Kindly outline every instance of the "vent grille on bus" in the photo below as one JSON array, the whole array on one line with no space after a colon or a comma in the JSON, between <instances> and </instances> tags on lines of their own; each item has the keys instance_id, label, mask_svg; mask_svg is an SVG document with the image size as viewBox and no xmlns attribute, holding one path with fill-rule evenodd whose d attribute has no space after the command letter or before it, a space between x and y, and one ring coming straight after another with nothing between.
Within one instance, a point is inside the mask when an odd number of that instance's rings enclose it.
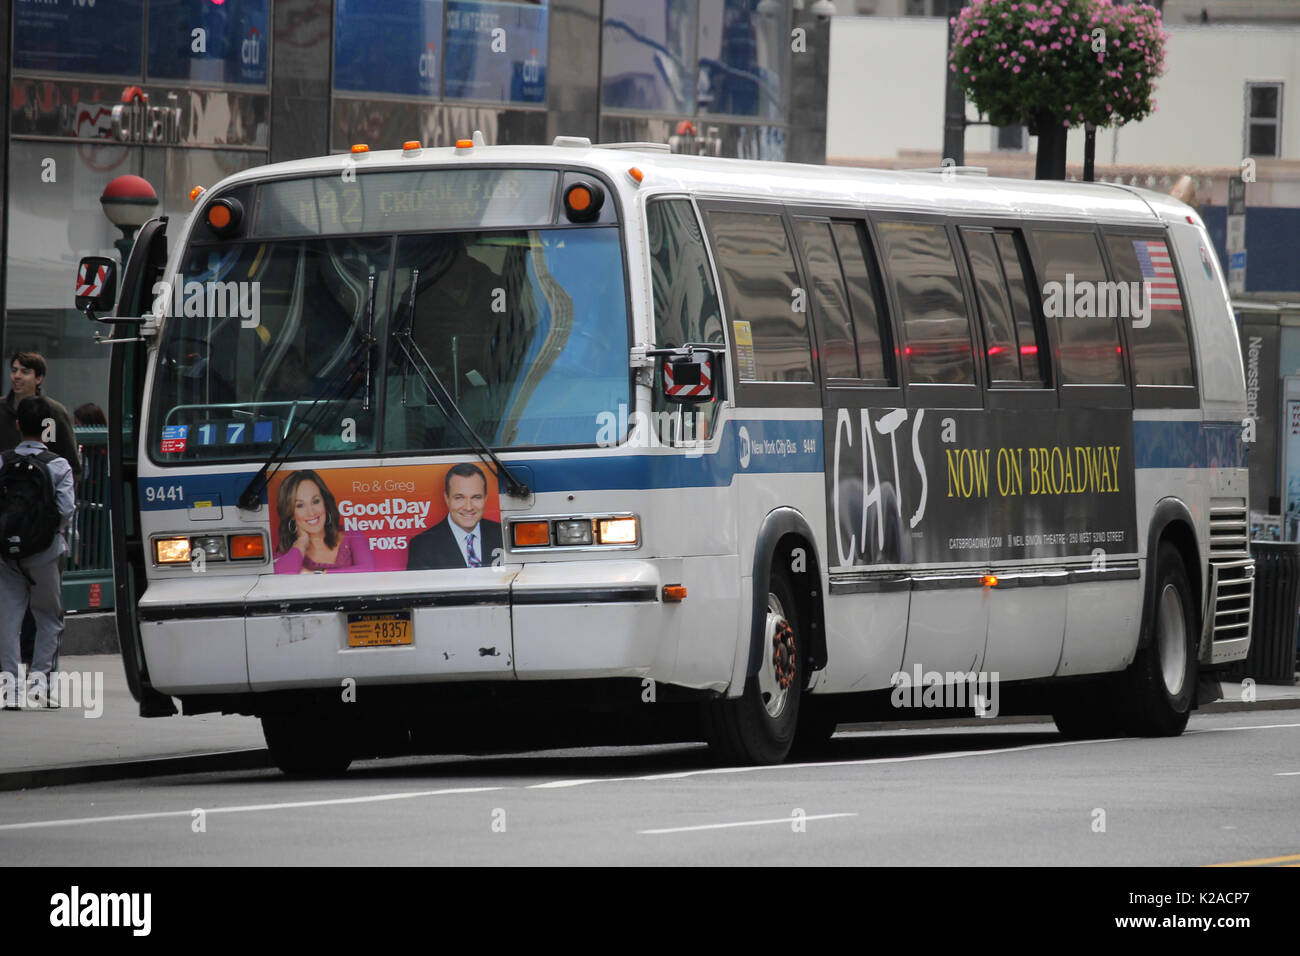
<instances>
[{"instance_id":1,"label":"vent grille on bus","mask_svg":"<svg viewBox=\"0 0 1300 956\"><path fill-rule=\"evenodd\" d=\"M1212 581L1217 583L1213 595L1213 641L1219 641L1249 637L1253 603L1253 561L1249 552L1248 514L1243 503L1210 508L1210 563L1212 567Z\"/></svg>"}]
</instances>

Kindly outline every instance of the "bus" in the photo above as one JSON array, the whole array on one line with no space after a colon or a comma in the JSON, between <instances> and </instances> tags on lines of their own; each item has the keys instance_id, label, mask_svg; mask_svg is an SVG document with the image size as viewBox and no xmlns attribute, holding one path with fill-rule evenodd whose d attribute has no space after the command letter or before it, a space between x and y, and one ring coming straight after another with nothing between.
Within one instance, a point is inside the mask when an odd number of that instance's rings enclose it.
<instances>
[{"instance_id":1,"label":"bus","mask_svg":"<svg viewBox=\"0 0 1300 956\"><path fill-rule=\"evenodd\" d=\"M145 224L124 267L91 256L79 266L77 308L110 330L115 607L128 684L146 717L226 712L260 717L273 761L288 774L341 773L357 757L475 746L584 741L703 740L723 763L775 763L822 746L840 723L870 716L1049 713L1066 736L1181 734L1194 707L1218 691L1215 672L1247 655L1253 600L1245 455L1250 438L1242 364L1225 282L1202 218L1169 196L1119 185L993 179L974 170L882 171L673 155L665 147L560 137L550 146L490 146L478 135L449 146L351 152L248 169L194 194L189 217Z\"/></svg>"}]
</instances>

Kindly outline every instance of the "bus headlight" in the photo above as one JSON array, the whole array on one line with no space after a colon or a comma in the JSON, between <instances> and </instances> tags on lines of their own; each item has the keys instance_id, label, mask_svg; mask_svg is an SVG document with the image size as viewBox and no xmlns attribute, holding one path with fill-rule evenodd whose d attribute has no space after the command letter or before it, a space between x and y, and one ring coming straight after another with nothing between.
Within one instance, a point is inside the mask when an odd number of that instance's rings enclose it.
<instances>
[{"instance_id":1,"label":"bus headlight","mask_svg":"<svg viewBox=\"0 0 1300 956\"><path fill-rule=\"evenodd\" d=\"M630 545L638 543L639 538L638 529L638 523L636 517L620 517L599 520L599 544L609 545L616 544Z\"/></svg>"},{"instance_id":2,"label":"bus headlight","mask_svg":"<svg viewBox=\"0 0 1300 956\"><path fill-rule=\"evenodd\" d=\"M563 520L555 522L555 538L557 546L576 546L589 545L593 543L593 522L588 519L577 519L573 520Z\"/></svg>"},{"instance_id":3,"label":"bus headlight","mask_svg":"<svg viewBox=\"0 0 1300 956\"><path fill-rule=\"evenodd\" d=\"M188 564L191 557L191 546L189 537L176 537L172 538L154 538L155 560L157 564Z\"/></svg>"}]
</instances>

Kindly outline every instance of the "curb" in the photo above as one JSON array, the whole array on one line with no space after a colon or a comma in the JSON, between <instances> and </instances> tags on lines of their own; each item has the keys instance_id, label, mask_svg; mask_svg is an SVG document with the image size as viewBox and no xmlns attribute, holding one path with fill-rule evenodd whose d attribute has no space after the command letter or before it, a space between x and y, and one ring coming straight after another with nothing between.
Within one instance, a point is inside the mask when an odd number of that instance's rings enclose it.
<instances>
[{"instance_id":1,"label":"curb","mask_svg":"<svg viewBox=\"0 0 1300 956\"><path fill-rule=\"evenodd\" d=\"M0 791L8 791L96 782L209 772L265 769L274 766L267 749L240 750L131 760L114 763L90 763L41 768L30 768L0 772Z\"/></svg>"}]
</instances>

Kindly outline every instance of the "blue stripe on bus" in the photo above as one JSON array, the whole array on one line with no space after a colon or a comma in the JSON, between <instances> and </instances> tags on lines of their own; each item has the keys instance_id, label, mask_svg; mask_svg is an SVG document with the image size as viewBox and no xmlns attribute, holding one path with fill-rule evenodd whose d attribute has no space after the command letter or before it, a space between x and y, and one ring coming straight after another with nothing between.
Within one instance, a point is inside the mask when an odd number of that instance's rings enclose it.
<instances>
[{"instance_id":1,"label":"blue stripe on bus","mask_svg":"<svg viewBox=\"0 0 1300 956\"><path fill-rule=\"evenodd\" d=\"M1175 468L1246 467L1247 445L1242 441L1242 426L1237 423L1208 423L1192 421L1134 421L1135 464L1137 469Z\"/></svg>"},{"instance_id":2,"label":"blue stripe on bus","mask_svg":"<svg viewBox=\"0 0 1300 956\"><path fill-rule=\"evenodd\" d=\"M730 486L737 474L820 474L824 468L822 425L820 420L745 420L729 422L723 433L718 453L695 456L683 453L525 459L511 462L529 468L532 489L541 493L590 490L651 490L677 488ZM1138 469L1171 468L1245 467L1246 446L1243 442L1240 424L1178 421L1134 421L1135 465ZM255 471L230 474L187 475L141 479L141 510L152 511L190 508L203 501L233 506ZM364 462L340 461L337 467L364 467ZM748 459L742 467L742 450L747 437Z\"/></svg>"}]
</instances>

